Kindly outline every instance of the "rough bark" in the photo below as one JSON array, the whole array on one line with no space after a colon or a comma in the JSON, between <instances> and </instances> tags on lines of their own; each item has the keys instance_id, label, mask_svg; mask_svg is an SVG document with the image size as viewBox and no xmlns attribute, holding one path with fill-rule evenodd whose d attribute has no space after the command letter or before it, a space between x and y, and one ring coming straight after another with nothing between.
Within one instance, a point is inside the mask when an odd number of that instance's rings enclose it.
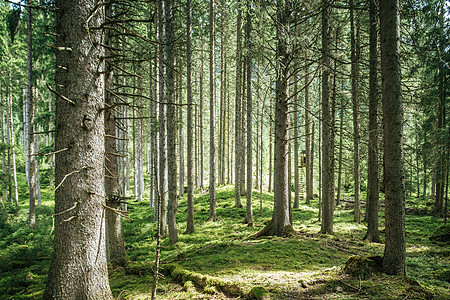
<instances>
[{"instance_id":1,"label":"rough bark","mask_svg":"<svg viewBox=\"0 0 450 300\"><path fill-rule=\"evenodd\" d=\"M241 168L240 159L241 155L240 150L240 144L241 142L240 137L241 127L240 129L241 121L241 77L242 71L241 69L242 65L241 61L242 53L242 46L241 23L242 18L241 15L240 0L238 0L238 10L237 21L236 38L237 42L236 51L236 86L235 109L235 207L239 208L242 206L241 199L240 182L241 174Z\"/></svg>"},{"instance_id":2,"label":"rough bark","mask_svg":"<svg viewBox=\"0 0 450 300\"><path fill-rule=\"evenodd\" d=\"M247 69L246 75L247 87L247 111L246 109L247 117L246 119L247 123L247 154L247 170L246 175L247 173L246 186L247 184L246 193L246 216L245 221L249 226L253 226L252 192L253 191L252 180L253 172L252 153L253 155L252 146L252 73L252 27L251 6L250 2L247 2L246 23L246 37L247 57L246 55L247 63L246 65Z\"/></svg>"},{"instance_id":3,"label":"rough bark","mask_svg":"<svg viewBox=\"0 0 450 300\"><path fill-rule=\"evenodd\" d=\"M403 157L403 114L401 88L401 74L399 53L400 49L400 39L399 0L380 0L380 9L381 59L382 81L384 147L385 212L385 247L383 263L383 270L389 274L399 274L406 275L405 217L405 191Z\"/></svg>"},{"instance_id":4,"label":"rough bark","mask_svg":"<svg viewBox=\"0 0 450 300\"><path fill-rule=\"evenodd\" d=\"M217 217L216 212L216 160L215 129L215 0L210 0L209 13L209 65L210 63L209 74L210 82L209 86L210 90L210 137L210 159L209 182L210 205L209 214L209 220L216 221Z\"/></svg>"},{"instance_id":5,"label":"rough bark","mask_svg":"<svg viewBox=\"0 0 450 300\"><path fill-rule=\"evenodd\" d=\"M36 179L35 150L33 123L34 114L33 103L33 90L32 67L32 9L29 5L27 8L27 123L27 144L28 148L27 155L29 156L28 171L29 180L28 184L29 192L29 227L33 230L36 226L35 208L36 192ZM26 1L30 5L30 0Z\"/></svg>"},{"instance_id":6,"label":"rough bark","mask_svg":"<svg viewBox=\"0 0 450 300\"><path fill-rule=\"evenodd\" d=\"M359 119L359 26L355 29L354 5L353 0L350 0L350 11L351 33L351 62L352 84L352 89L353 119L353 163L354 175L353 173L354 181L354 221L360 224L360 202L361 192L360 187L361 183L360 168L360 152Z\"/></svg>"},{"instance_id":7,"label":"rough bark","mask_svg":"<svg viewBox=\"0 0 450 300\"><path fill-rule=\"evenodd\" d=\"M330 32L329 23L330 8L328 1L324 0L322 4L322 56L322 138L322 201L323 206L322 215L321 232L327 234L333 234L333 217L334 197L333 183L334 179L333 168L333 159L332 146L333 142L331 138L331 124L332 118L331 114L330 93L330 74L329 41Z\"/></svg>"},{"instance_id":8,"label":"rough bark","mask_svg":"<svg viewBox=\"0 0 450 300\"><path fill-rule=\"evenodd\" d=\"M167 237L167 201L168 181L167 170L168 172L167 163L167 155L166 114L166 106L162 100L159 105L159 180L160 206L160 213L159 217L161 237ZM160 0L158 3L157 14L158 12L158 26L159 44L158 48L159 62L159 99L166 99L165 92L166 81L165 74L165 55L164 46L166 42L165 37L164 23L165 17L165 10L164 1Z\"/></svg>"},{"instance_id":9,"label":"rough bark","mask_svg":"<svg viewBox=\"0 0 450 300\"><path fill-rule=\"evenodd\" d=\"M174 40L173 17L173 4L172 0L165 0L165 21L166 71L166 90L167 112L167 158L168 180L168 218L169 240L169 244L174 244L178 242L178 235L176 223L177 201L177 166L176 153L177 121L176 114L175 91L174 62L173 42Z\"/></svg>"},{"instance_id":10,"label":"rough bark","mask_svg":"<svg viewBox=\"0 0 450 300\"><path fill-rule=\"evenodd\" d=\"M274 208L272 220L257 236L266 235L270 235L283 236L292 233L293 230L290 221L289 211L288 182L288 150L289 136L288 127L289 123L288 110L288 88L290 63L291 59L290 44L290 32L291 4L289 0L277 0L276 28L277 40L276 56L277 72L275 110L275 134L274 157Z\"/></svg>"},{"instance_id":11,"label":"rough bark","mask_svg":"<svg viewBox=\"0 0 450 300\"><path fill-rule=\"evenodd\" d=\"M378 227L378 208L379 194L378 149L378 124L377 120L378 110L378 76L377 72L378 62L377 39L377 0L370 0L369 15L369 27L370 35L369 39L370 47L369 78L369 125L368 164L368 181L367 202L367 206L366 210L368 226L366 236L367 239L372 242L380 242Z\"/></svg>"},{"instance_id":12,"label":"rough bark","mask_svg":"<svg viewBox=\"0 0 450 300\"><path fill-rule=\"evenodd\" d=\"M193 146L194 142L193 140L194 136L193 123L193 113L192 82L192 0L187 0L186 10L187 14L187 47L186 51L187 65L187 105L187 208L187 224L186 233L192 233L195 231L194 220L194 205L193 188L194 184L193 175Z\"/></svg>"},{"instance_id":13,"label":"rough bark","mask_svg":"<svg viewBox=\"0 0 450 300\"><path fill-rule=\"evenodd\" d=\"M69 150L57 153L55 158L56 182L57 188L55 192L55 226L54 251L43 299L113 299L109 286L106 260L104 210L105 201L104 180L104 115L102 109L104 105L104 75L97 72L104 69L104 47L95 47L92 43L99 45L105 38L102 30L87 31L85 26L99 27L105 22L104 7L99 7L93 15L97 1L77 1L57 0L56 5L56 45L72 51L56 51L56 65L64 67L56 69L56 123L55 150L69 148Z\"/></svg>"}]
</instances>

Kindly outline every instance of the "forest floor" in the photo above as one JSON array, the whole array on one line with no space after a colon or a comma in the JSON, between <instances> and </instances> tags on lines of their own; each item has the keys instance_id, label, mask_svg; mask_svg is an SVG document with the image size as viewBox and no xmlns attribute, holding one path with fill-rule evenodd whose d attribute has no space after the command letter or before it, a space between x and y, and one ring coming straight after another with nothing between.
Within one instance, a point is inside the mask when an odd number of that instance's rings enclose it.
<instances>
[{"instance_id":1,"label":"forest floor","mask_svg":"<svg viewBox=\"0 0 450 300\"><path fill-rule=\"evenodd\" d=\"M223 186L217 190L217 222L208 222L209 194L196 193L195 198L195 217L196 233L185 234L187 209L186 196L180 198L177 217L179 238L178 244L169 246L166 238L162 242L162 271L167 275L160 279L157 291L158 299L243 299L243 295L232 291L227 285L242 290L248 290L254 287L263 287L268 293L267 299L450 299L450 247L431 243L429 238L435 230L443 224L442 219L426 214L426 200L413 198L407 200L408 211L416 213L406 215L407 247L407 278L379 273L354 277L343 273L343 266L349 257L355 255L366 256L383 255L384 245L363 241L367 226L353 222L352 210L344 206L337 206L335 216L333 236L319 234L320 226L318 219L318 200L314 199L309 206L302 203L298 209L293 209L293 223L296 234L289 237L265 237L253 240L252 235L262 229L272 217L273 194L262 193L262 211L260 216L260 193L253 192L254 228L243 224L245 213L245 197L242 198L244 208L234 208L234 186ZM32 231L27 228L28 207L26 203L26 187L22 186L20 192L22 196L19 207L0 203L0 299L40 299L42 295L51 258L53 237L51 233L52 224L53 202L43 200L42 206L37 208L37 230ZM153 277L152 272L156 243L155 237L156 227L153 221L153 212L148 201L128 206L132 220L123 219L125 241L129 263L126 268L109 268L111 288L116 299L150 299ZM187 276L181 276L169 271L177 266ZM51 199L51 192L43 189L42 199ZM384 213L380 211L380 229L384 229ZM191 278L200 278L199 282L191 283Z\"/></svg>"}]
</instances>

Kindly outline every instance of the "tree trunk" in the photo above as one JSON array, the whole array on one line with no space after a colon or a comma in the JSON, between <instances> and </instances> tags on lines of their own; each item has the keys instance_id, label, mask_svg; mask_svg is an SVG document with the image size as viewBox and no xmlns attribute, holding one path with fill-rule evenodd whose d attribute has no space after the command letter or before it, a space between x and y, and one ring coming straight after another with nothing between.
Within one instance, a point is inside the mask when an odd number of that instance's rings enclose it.
<instances>
[{"instance_id":1,"label":"tree trunk","mask_svg":"<svg viewBox=\"0 0 450 300\"><path fill-rule=\"evenodd\" d=\"M314 135L311 135L311 125L310 114L311 108L309 96L309 72L308 63L306 62L305 69L305 78L304 76L305 84L305 148L306 154L305 152L306 160L306 188L305 186L306 194L306 204L310 204L310 200L313 199L313 170L312 166L313 156L312 143L314 140ZM305 54L305 62L306 60L307 52ZM313 137L311 140L311 136Z\"/></svg>"},{"instance_id":2,"label":"tree trunk","mask_svg":"<svg viewBox=\"0 0 450 300\"><path fill-rule=\"evenodd\" d=\"M192 120L193 116L192 83L192 5L191 0L187 0L187 46L186 54L187 62L187 105L188 103L187 110L187 208L187 224L186 233L192 233L195 231L194 220L194 205L193 188L194 184L193 177L193 139L193 124Z\"/></svg>"},{"instance_id":3,"label":"tree trunk","mask_svg":"<svg viewBox=\"0 0 450 300\"><path fill-rule=\"evenodd\" d=\"M200 142L200 166L199 164L200 170L200 188L203 192L204 186L204 150L203 129L203 114L204 110L203 103L203 53L203 44L202 42L201 57L201 64L200 79L200 83L199 90L200 88L200 93L199 102L200 100L199 110Z\"/></svg>"},{"instance_id":4,"label":"tree trunk","mask_svg":"<svg viewBox=\"0 0 450 300\"><path fill-rule=\"evenodd\" d=\"M165 0L165 21L166 65L166 90L167 112L167 158L168 180L168 218L169 240L169 244L174 244L178 242L178 235L176 223L177 201L177 170L176 149L177 125L176 110L175 95L174 60L173 43L174 39L173 20L173 5L172 0Z\"/></svg>"},{"instance_id":5,"label":"tree trunk","mask_svg":"<svg viewBox=\"0 0 450 300\"><path fill-rule=\"evenodd\" d=\"M6 130L8 130L8 126L6 121L4 107L5 107L3 89L3 84L0 88L0 95L1 99L0 104L0 113L1 117L0 121L1 129L1 142L4 146L6 143L5 137L6 135ZM2 170L3 174L7 174L7 166L6 147L2 147L1 149L2 155ZM7 201L7 191L5 182L2 182L1 190L1 201Z\"/></svg>"},{"instance_id":6,"label":"tree trunk","mask_svg":"<svg viewBox=\"0 0 450 300\"><path fill-rule=\"evenodd\" d=\"M293 78L294 82L294 108L293 106L294 112L294 190L295 192L293 209L298 209L299 207L300 198L299 175L299 167L300 163L299 158L299 117L298 110L299 112L298 99L298 77L296 73Z\"/></svg>"},{"instance_id":7,"label":"tree trunk","mask_svg":"<svg viewBox=\"0 0 450 300\"><path fill-rule=\"evenodd\" d=\"M27 124L28 128L26 137L27 141L29 161L28 167L29 181L28 185L29 191L29 226L32 230L36 228L35 206L36 192L36 178L35 151L35 147L33 127L34 110L33 107L33 89L32 82L33 84L32 73L32 9L29 5L27 8ZM26 3L31 4L30 0Z\"/></svg>"},{"instance_id":8,"label":"tree trunk","mask_svg":"<svg viewBox=\"0 0 450 300\"><path fill-rule=\"evenodd\" d=\"M246 194L246 217L245 221L249 226L253 226L252 192L253 187L252 184L253 169L252 158L253 151L252 150L252 73L252 31L251 4L247 1L246 26L246 31L247 61L246 67L247 67L246 77L247 85L247 119L246 117L247 125L247 173L246 171L247 176L246 185L247 183Z\"/></svg>"},{"instance_id":9,"label":"tree trunk","mask_svg":"<svg viewBox=\"0 0 450 300\"><path fill-rule=\"evenodd\" d=\"M405 217L405 191L403 157L403 113L401 91L401 74L399 54L400 48L399 0L380 0L380 7L381 59L382 81L383 110L384 150L384 171L385 193L385 220L386 224L384 257L383 262L383 269L386 273L406 275Z\"/></svg>"},{"instance_id":10,"label":"tree trunk","mask_svg":"<svg viewBox=\"0 0 450 300\"><path fill-rule=\"evenodd\" d=\"M357 28L355 29L354 7L353 0L350 0L350 10L351 32L351 54L352 92L353 114L353 151L354 161L353 159L354 175L354 222L360 223L360 184L361 179L360 172L360 149L359 142L360 144L359 129L359 48L359 22L357 19Z\"/></svg>"},{"instance_id":11,"label":"tree trunk","mask_svg":"<svg viewBox=\"0 0 450 300\"><path fill-rule=\"evenodd\" d=\"M54 174L53 167L54 155L50 155L49 158L49 170L50 168L49 177L49 187L52 188L54 187ZM48 130L49 132L47 137L48 137L46 146L48 147L52 146L53 143L52 138L52 124L51 119L49 119ZM49 103L48 108L48 112L51 113L52 111L52 100L51 93L52 92L48 91L49 95L48 99Z\"/></svg>"},{"instance_id":12,"label":"tree trunk","mask_svg":"<svg viewBox=\"0 0 450 300\"><path fill-rule=\"evenodd\" d=\"M209 59L210 67L209 71L210 79L210 160L209 183L210 204L209 215L209 220L214 221L217 219L216 212L216 161L215 154L216 150L215 141L215 27L215 0L210 0L209 13Z\"/></svg>"},{"instance_id":13,"label":"tree trunk","mask_svg":"<svg viewBox=\"0 0 450 300\"><path fill-rule=\"evenodd\" d=\"M238 0L237 29L236 28L237 43L236 50L237 48L236 59L236 87L235 110L235 207L242 208L241 199L240 183L241 177L241 168L240 160L242 155L240 152L242 142L240 138L241 134L241 87L242 61L241 63L242 55L242 46L241 23L241 9L240 0Z\"/></svg>"},{"instance_id":14,"label":"tree trunk","mask_svg":"<svg viewBox=\"0 0 450 300\"><path fill-rule=\"evenodd\" d=\"M8 103L7 107L9 116L9 123L7 127L9 131L9 143L8 141L10 152L10 158L11 166L9 174L10 181L12 176L12 181L13 187L10 184L10 191L14 187L14 202L16 206L19 204L19 195L18 191L17 172L16 164L15 147L15 141L13 121L13 115L12 96L10 92L8 99Z\"/></svg>"},{"instance_id":15,"label":"tree trunk","mask_svg":"<svg viewBox=\"0 0 450 300\"><path fill-rule=\"evenodd\" d=\"M159 208L160 214L159 218L160 224L160 230L162 238L167 236L167 201L168 181L167 170L168 172L167 163L168 158L167 155L166 114L166 106L162 100L159 105L159 190L161 207ZM166 42L165 37L164 23L165 17L164 10L165 12L165 1L158 1L158 25L159 43L158 52L159 58L159 100L166 99L165 92L165 85L166 79L164 70L166 61L165 56L164 46Z\"/></svg>"},{"instance_id":16,"label":"tree trunk","mask_svg":"<svg viewBox=\"0 0 450 300\"><path fill-rule=\"evenodd\" d=\"M341 102L341 106L339 116L339 144L338 165L338 181L337 194L336 205L339 205L341 200L342 182L342 170L343 160L342 162L343 154L343 131L344 109L344 104L342 99Z\"/></svg>"},{"instance_id":17,"label":"tree trunk","mask_svg":"<svg viewBox=\"0 0 450 300\"><path fill-rule=\"evenodd\" d=\"M55 150L69 148L69 150L58 153L55 158L56 176L55 207L55 226L54 251L43 299L113 299L108 282L108 273L106 261L104 211L105 200L104 179L104 159L105 147L104 115L101 110L104 106L104 76L98 74L98 70L104 70L105 66L102 58L105 54L103 47L94 47L92 43L99 45L104 39L103 31L97 30L91 31L84 29L86 25L96 27L100 26L105 22L104 7L97 8L96 14L92 15L92 11L96 9L96 1L77 1L57 0L56 5L56 46L66 47L72 51L56 51L56 65L63 68L57 68L55 77L57 94L56 107L56 125Z\"/></svg>"},{"instance_id":18,"label":"tree trunk","mask_svg":"<svg viewBox=\"0 0 450 300\"><path fill-rule=\"evenodd\" d=\"M269 172L268 187L268 191L269 193L272 192L272 152L273 145L272 141L273 127L273 123L274 122L270 121L269 136Z\"/></svg>"},{"instance_id":19,"label":"tree trunk","mask_svg":"<svg viewBox=\"0 0 450 300\"><path fill-rule=\"evenodd\" d=\"M185 192L184 191L185 170L184 153L184 148L183 125L183 108L182 103L183 105L182 88L182 64L180 59L178 63L179 67L178 74L178 89L179 105L178 110L179 114L178 118L179 122L178 128L179 132L179 169L180 167L179 176L179 193L180 197L183 197Z\"/></svg>"},{"instance_id":20,"label":"tree trunk","mask_svg":"<svg viewBox=\"0 0 450 300\"><path fill-rule=\"evenodd\" d=\"M333 220L334 194L333 185L334 177L332 164L333 166L333 142L331 138L332 125L332 121L330 99L330 69L329 46L329 39L330 33L329 22L330 8L327 0L322 2L322 83L322 143L322 193L323 213L321 228L321 232L327 234L333 234Z\"/></svg>"},{"instance_id":21,"label":"tree trunk","mask_svg":"<svg viewBox=\"0 0 450 300\"><path fill-rule=\"evenodd\" d=\"M293 230L290 221L289 211L288 182L288 151L289 136L288 127L289 123L288 110L288 93L289 73L291 57L290 46L290 20L292 11L290 0L277 0L276 30L277 40L276 57L277 71L275 113L275 135L274 158L274 207L273 216L271 222L261 231L256 235L270 235L283 236L292 233Z\"/></svg>"},{"instance_id":22,"label":"tree trunk","mask_svg":"<svg viewBox=\"0 0 450 300\"><path fill-rule=\"evenodd\" d=\"M379 195L378 160L378 124L377 120L378 110L378 99L377 95L378 91L378 76L377 72L378 62L377 39L377 0L370 0L369 15L369 28L370 34L369 41L370 45L369 86L369 124L368 161L368 178L367 203L366 209L368 226L366 236L365 238L372 242L380 242L378 227L378 207Z\"/></svg>"}]
</instances>

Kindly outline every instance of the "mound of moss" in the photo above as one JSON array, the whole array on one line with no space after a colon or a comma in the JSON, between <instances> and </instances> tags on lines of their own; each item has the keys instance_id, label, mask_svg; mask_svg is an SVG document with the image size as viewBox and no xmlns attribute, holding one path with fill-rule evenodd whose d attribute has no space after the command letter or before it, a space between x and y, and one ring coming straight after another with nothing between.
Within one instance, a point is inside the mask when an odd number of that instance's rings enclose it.
<instances>
[{"instance_id":1,"label":"mound of moss","mask_svg":"<svg viewBox=\"0 0 450 300\"><path fill-rule=\"evenodd\" d=\"M450 224L444 224L436 229L430 237L429 239L434 243L440 245L445 246L450 245Z\"/></svg>"},{"instance_id":2,"label":"mound of moss","mask_svg":"<svg viewBox=\"0 0 450 300\"><path fill-rule=\"evenodd\" d=\"M361 256L351 256L346 262L343 269L344 273L348 274L354 277L358 277L364 280L372 276L381 272L382 262L382 258L379 256L373 256L369 257Z\"/></svg>"}]
</instances>

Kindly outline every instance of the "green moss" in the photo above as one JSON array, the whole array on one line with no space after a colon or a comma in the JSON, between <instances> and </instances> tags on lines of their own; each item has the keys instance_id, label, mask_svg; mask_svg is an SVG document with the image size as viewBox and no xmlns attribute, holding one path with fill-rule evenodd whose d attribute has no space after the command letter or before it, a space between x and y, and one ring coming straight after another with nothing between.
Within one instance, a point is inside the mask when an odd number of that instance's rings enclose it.
<instances>
[{"instance_id":1,"label":"green moss","mask_svg":"<svg viewBox=\"0 0 450 300\"><path fill-rule=\"evenodd\" d=\"M440 245L450 245L450 222L449 224L445 224L437 228L430 237L429 239L434 242Z\"/></svg>"},{"instance_id":2,"label":"green moss","mask_svg":"<svg viewBox=\"0 0 450 300\"><path fill-rule=\"evenodd\" d=\"M249 294L249 298L252 299L261 300L270 299L270 296L266 289L263 287L258 286L252 288Z\"/></svg>"},{"instance_id":3,"label":"green moss","mask_svg":"<svg viewBox=\"0 0 450 300\"><path fill-rule=\"evenodd\" d=\"M371 259L367 257L361 256L351 256L346 262L343 269L344 272L352 276L357 277L364 279L371 277L371 276L380 272L380 267L377 263L378 257Z\"/></svg>"},{"instance_id":4,"label":"green moss","mask_svg":"<svg viewBox=\"0 0 450 300\"><path fill-rule=\"evenodd\" d=\"M204 287L203 290L206 294L214 294L218 293L218 291L216 287L214 286L210 286L208 285Z\"/></svg>"},{"instance_id":5,"label":"green moss","mask_svg":"<svg viewBox=\"0 0 450 300\"><path fill-rule=\"evenodd\" d=\"M188 292L193 292L195 290L195 286L194 286L193 282L188 280L189 281L185 281L183 285L183 289L184 291L190 293Z\"/></svg>"}]
</instances>

